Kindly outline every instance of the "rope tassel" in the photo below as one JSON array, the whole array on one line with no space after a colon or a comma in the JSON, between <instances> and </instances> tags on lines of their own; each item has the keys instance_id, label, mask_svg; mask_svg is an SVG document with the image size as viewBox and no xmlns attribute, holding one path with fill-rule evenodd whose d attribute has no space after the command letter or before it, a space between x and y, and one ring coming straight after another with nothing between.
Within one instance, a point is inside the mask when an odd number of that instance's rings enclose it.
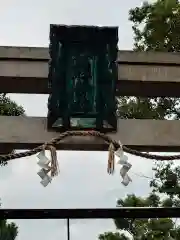
<instances>
[{"instance_id":1,"label":"rope tassel","mask_svg":"<svg viewBox=\"0 0 180 240\"><path fill-rule=\"evenodd\" d=\"M56 148L52 145L47 145L46 150L49 150L51 155L51 177L59 176L58 175L60 171L59 168L58 160L57 159L57 155Z\"/></svg>"},{"instance_id":2,"label":"rope tassel","mask_svg":"<svg viewBox=\"0 0 180 240\"><path fill-rule=\"evenodd\" d=\"M114 157L115 149L114 144L111 142L109 146L109 150L108 148L109 152L108 157L108 165L107 170L108 174L113 174L114 172L114 167L115 155Z\"/></svg>"}]
</instances>

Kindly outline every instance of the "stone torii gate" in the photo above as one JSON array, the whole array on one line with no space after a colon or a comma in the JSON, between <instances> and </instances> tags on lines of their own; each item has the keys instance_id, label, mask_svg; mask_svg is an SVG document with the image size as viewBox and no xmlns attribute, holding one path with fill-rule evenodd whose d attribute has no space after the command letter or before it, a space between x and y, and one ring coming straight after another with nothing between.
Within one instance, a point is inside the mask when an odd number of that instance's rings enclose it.
<instances>
[{"instance_id":1,"label":"stone torii gate","mask_svg":"<svg viewBox=\"0 0 180 240\"><path fill-rule=\"evenodd\" d=\"M119 51L117 60L118 66L118 79L116 87L116 96L131 96L154 97L161 96L180 97L180 55L177 53L163 53L123 51ZM1 79L0 91L4 93L48 94L50 94L48 87L48 65L49 57L47 48L13 47L0 47L0 81ZM180 151L180 125L179 121L130 119L126 120L118 119L117 126L117 132L106 133L105 135L116 141L121 140L124 146L138 151L163 152L176 152ZM42 117L12 116L0 116L0 153L8 154L10 149L31 149L43 144L59 136L59 133L47 129L47 119ZM24 218L32 219L39 218L99 218L136 217L140 218L145 217L178 217L180 209L167 208L161 210L153 208L136 208L134 209L126 208L120 209L62 209L30 210L24 209L18 210L0 209L0 218ZM107 150L109 145L99 138L91 136L71 136L63 139L57 147L60 150L84 150L88 151ZM154 158L153 156L148 158Z\"/></svg>"},{"instance_id":2,"label":"stone torii gate","mask_svg":"<svg viewBox=\"0 0 180 240\"><path fill-rule=\"evenodd\" d=\"M180 55L177 53L163 53L123 51L119 51L118 58L118 73L117 96L139 96L146 97L163 96L180 97ZM47 81L48 73L48 48L16 47L6 47L0 46L0 66L1 92L8 93L49 94ZM180 126L179 121L151 120L130 119L126 120L118 119L118 132L107 134L115 140L121 139L122 143L126 146L143 151L174 151L180 151L180 137L179 139ZM18 117L0 116L0 151L5 152L12 148L17 149L29 149L37 146L57 136L58 133L46 131L46 118L40 117ZM68 137L62 141L58 148L65 150L107 150L108 146L102 140L86 137Z\"/></svg>"}]
</instances>

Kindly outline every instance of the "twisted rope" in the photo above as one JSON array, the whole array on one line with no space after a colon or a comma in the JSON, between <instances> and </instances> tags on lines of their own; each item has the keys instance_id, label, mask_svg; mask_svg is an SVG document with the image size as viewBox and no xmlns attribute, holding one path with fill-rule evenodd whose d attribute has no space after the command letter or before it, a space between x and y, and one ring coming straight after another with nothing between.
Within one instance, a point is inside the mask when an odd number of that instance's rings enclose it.
<instances>
[{"instance_id":1,"label":"twisted rope","mask_svg":"<svg viewBox=\"0 0 180 240\"><path fill-rule=\"evenodd\" d=\"M48 146L54 146L54 147L60 143L62 139L63 139L69 136L90 136L99 138L103 139L106 143L111 144L111 142L114 146L116 151L120 146L119 143L108 136L102 133L95 131L67 131L62 133L58 136L59 137L53 139L49 142L35 148L31 150L19 153L12 153L5 155L0 155L0 163L7 162L7 161L19 158L31 156L41 151L45 148L48 148ZM146 153L143 153L139 151L129 148L125 146L122 146L123 151L130 154L148 159L163 161L168 160L178 160L180 159L180 155L163 156Z\"/></svg>"}]
</instances>

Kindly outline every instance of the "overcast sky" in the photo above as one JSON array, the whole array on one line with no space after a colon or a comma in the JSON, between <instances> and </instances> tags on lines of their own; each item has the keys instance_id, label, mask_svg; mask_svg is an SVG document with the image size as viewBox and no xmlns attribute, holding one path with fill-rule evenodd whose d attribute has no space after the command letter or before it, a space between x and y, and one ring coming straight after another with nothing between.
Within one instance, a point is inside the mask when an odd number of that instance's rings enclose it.
<instances>
[{"instance_id":1,"label":"overcast sky","mask_svg":"<svg viewBox=\"0 0 180 240\"><path fill-rule=\"evenodd\" d=\"M134 193L138 195L146 195L149 191L147 179L138 177L133 173L142 173L148 176L152 177L152 161L135 157L129 156L130 161L133 165L130 175L134 181L127 187L122 186L118 167L115 176L108 176L106 172L107 158L107 153L99 152L65 152L61 151L58 155L60 165L61 173L53 182L50 186L43 188L39 182L40 180L36 173L38 168L36 165L36 158L34 157L19 159L12 162L6 167L0 169L0 197L5 208L68 208L115 207L117 198L123 197L127 194ZM1 4L0 13L0 45L13 46L39 46L48 47L49 25L52 23L61 24L103 25L119 26L119 45L120 49L132 49L133 39L131 24L128 20L128 10L133 7L140 6L142 0L134 0L122 1L118 0L104 1L68 0L64 1L60 0L33 0L29 1L19 0L6 0ZM17 240L34 240L38 239L49 240L66 240L66 225L64 220L21 220L17 221L19 228L19 234ZM114 223L110 220L94 220L78 221L72 221L71 230L71 240L78 240L84 239L89 240L97 239L98 234L104 231L114 230ZM47 96L33 95L14 95L11 97L24 107L28 115L35 116L46 116L47 112Z\"/></svg>"}]
</instances>

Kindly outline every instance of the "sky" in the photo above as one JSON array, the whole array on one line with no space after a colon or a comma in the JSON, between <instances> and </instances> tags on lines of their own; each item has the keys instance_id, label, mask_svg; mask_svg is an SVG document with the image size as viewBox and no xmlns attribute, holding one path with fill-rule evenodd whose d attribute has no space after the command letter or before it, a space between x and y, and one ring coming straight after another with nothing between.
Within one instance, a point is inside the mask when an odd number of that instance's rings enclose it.
<instances>
[{"instance_id":1,"label":"sky","mask_svg":"<svg viewBox=\"0 0 180 240\"><path fill-rule=\"evenodd\" d=\"M107 159L107 152L72 152L59 151L58 157L61 173L48 187L44 188L40 185L40 180L36 173L38 169L36 156L16 160L9 163L7 167L0 168L0 195L2 203L2 207L7 208L86 208L115 207L117 198L125 197L128 194L134 193L138 195L145 196L149 191L149 180L141 177L137 177L136 173L152 177L152 161L128 155L129 159L133 166L129 174L133 181L129 186L125 187L121 184L121 179L119 175L119 167L116 165L116 171L114 176L110 176L106 173ZM131 28L131 24L128 20L128 9L141 5L141 0L132 0L124 1L116 0L106 1L68 0L64 1L60 0L33 0L29 1L17 0L6 0L1 4L0 13L0 45L9 46L32 46L47 47L49 43L49 24L70 24L119 26L119 48L128 50L132 49L133 43L133 37ZM18 220L16 222L19 227L19 234L17 240L30 240L34 239L53 240L66 240L66 221L62 220ZM73 220L71 223L71 240L93 240L97 239L98 234L107 231L115 230L112 220ZM47 116L47 95L11 95L12 99L23 106L28 116Z\"/></svg>"}]
</instances>

